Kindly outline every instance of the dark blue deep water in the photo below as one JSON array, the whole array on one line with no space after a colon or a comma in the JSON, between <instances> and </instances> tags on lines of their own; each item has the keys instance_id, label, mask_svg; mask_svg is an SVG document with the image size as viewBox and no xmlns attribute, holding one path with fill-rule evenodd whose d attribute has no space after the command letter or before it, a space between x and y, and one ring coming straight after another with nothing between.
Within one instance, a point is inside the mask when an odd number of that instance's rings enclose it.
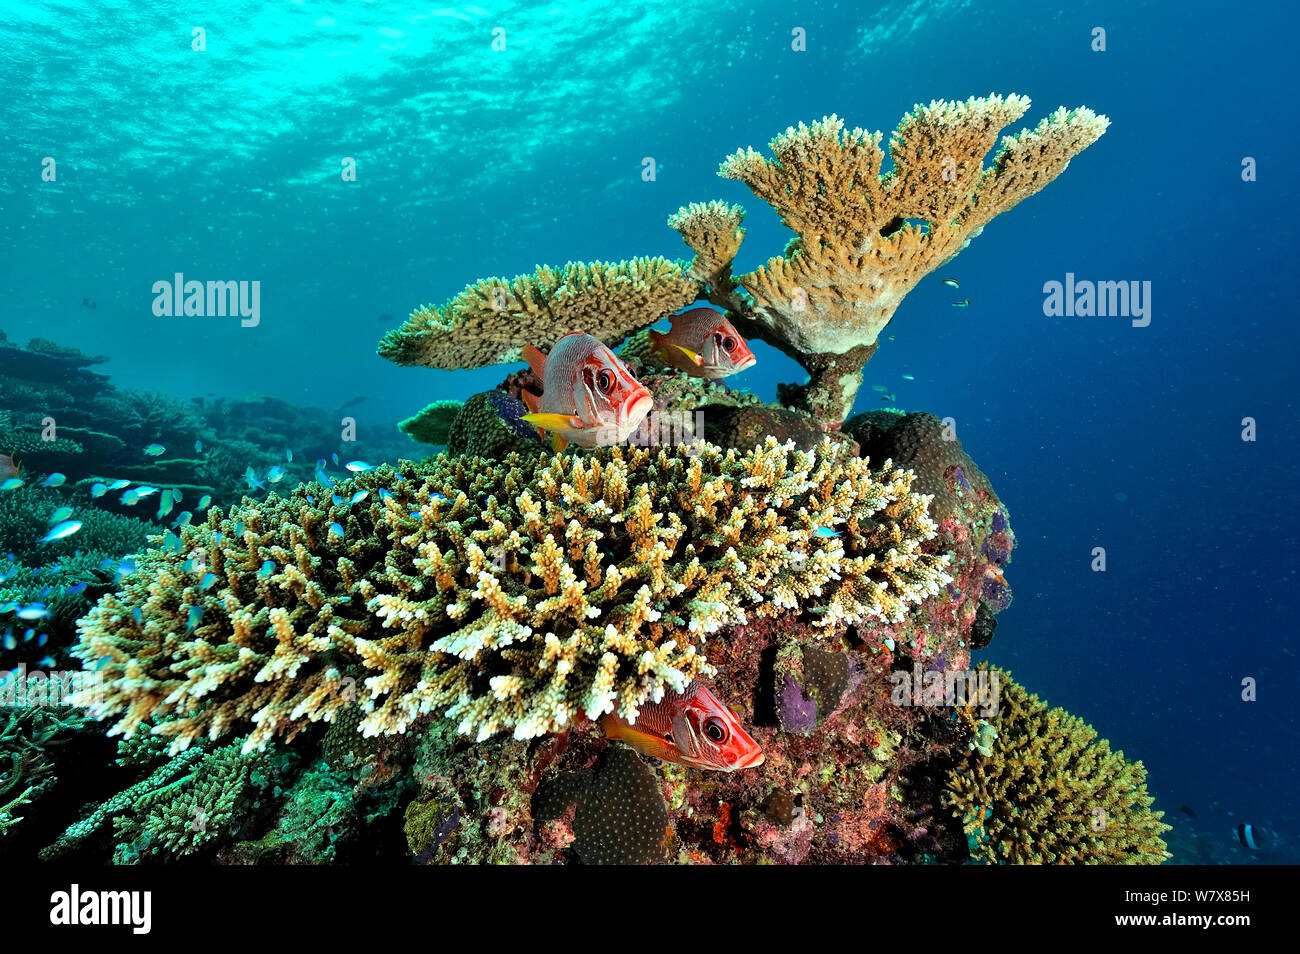
<instances>
[{"instance_id":1,"label":"dark blue deep water","mask_svg":"<svg viewBox=\"0 0 1300 954\"><path fill-rule=\"evenodd\" d=\"M112 359L96 368L119 385L185 396L263 394L330 409L354 398L362 428L386 428L436 398L460 398L496 385L510 367L454 372L398 367L375 356L377 340L419 304L445 302L476 278L530 272L536 264L690 254L664 220L683 203L724 198L749 210L738 273L779 252L790 234L741 183L716 177L718 162L740 146L765 147L786 126L836 113L849 125L889 131L914 103L999 92L1031 96L1030 127L1058 106L1088 106L1112 119L1109 131L1048 188L997 219L946 269L927 278L904 300L868 368L857 411L881 406L875 384L896 393L898 406L953 418L965 447L990 477L1011 515L1018 543L1007 578L1016 595L986 656L1144 762L1178 862L1299 862L1296 608L1300 431L1296 402L1297 138L1293 39L1300 17L1274 2L1239 7L1165 2L1048 4L1031 0L835 3L575 1L567 4L193 3L108 0L95 3L0 3L0 328L15 342L40 336ZM260 324L245 328L234 318L155 318L151 286L174 275L261 281ZM1150 319L1044 316L1044 283L1076 279L1150 282ZM757 341L758 366L737 380L766 398L803 373L791 360ZM1232 829L1243 821L1273 833L1268 853L1240 848ZM956 310L946 276L957 278L971 306ZM356 159L356 182L340 177L343 157ZM1093 548L1106 549L1106 572L1091 570ZM192 28L206 29L206 50L191 50ZM790 49L796 27L806 30L806 51ZM42 181L44 157L55 159L57 179ZM1258 701L1241 700L1245 679L1255 680ZM643 158L655 159L655 181L642 180ZM505 28L505 50L492 50L493 28ZM1243 441L1243 418L1255 420L1256 440Z\"/></svg>"}]
</instances>

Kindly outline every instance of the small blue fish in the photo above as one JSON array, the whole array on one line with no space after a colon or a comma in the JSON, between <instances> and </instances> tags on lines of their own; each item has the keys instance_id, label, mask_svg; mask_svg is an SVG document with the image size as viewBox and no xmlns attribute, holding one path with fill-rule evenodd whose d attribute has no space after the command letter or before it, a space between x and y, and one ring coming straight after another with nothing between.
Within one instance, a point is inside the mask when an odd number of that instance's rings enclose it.
<instances>
[{"instance_id":1,"label":"small blue fish","mask_svg":"<svg viewBox=\"0 0 1300 954\"><path fill-rule=\"evenodd\" d=\"M163 547L171 552L178 553L183 549L183 544L181 538L169 530L165 530L163 537Z\"/></svg>"},{"instance_id":2,"label":"small blue fish","mask_svg":"<svg viewBox=\"0 0 1300 954\"><path fill-rule=\"evenodd\" d=\"M309 494L306 494L306 499L309 503L315 505L317 501L316 502L316 498Z\"/></svg>"},{"instance_id":3,"label":"small blue fish","mask_svg":"<svg viewBox=\"0 0 1300 954\"><path fill-rule=\"evenodd\" d=\"M170 514L174 506L174 498L172 489L163 490L160 498L159 507L157 514L158 520Z\"/></svg>"},{"instance_id":4,"label":"small blue fish","mask_svg":"<svg viewBox=\"0 0 1300 954\"><path fill-rule=\"evenodd\" d=\"M347 470L356 473L366 472L374 469L374 466L359 460L349 461L345 466Z\"/></svg>"},{"instance_id":5,"label":"small blue fish","mask_svg":"<svg viewBox=\"0 0 1300 954\"><path fill-rule=\"evenodd\" d=\"M65 520L52 528L38 543L48 544L71 536L79 531L83 525L81 521L73 520Z\"/></svg>"},{"instance_id":6,"label":"small blue fish","mask_svg":"<svg viewBox=\"0 0 1300 954\"><path fill-rule=\"evenodd\" d=\"M4 648L11 651L17 648L18 644L11 630L5 632L5 634L3 642Z\"/></svg>"},{"instance_id":7,"label":"small blue fish","mask_svg":"<svg viewBox=\"0 0 1300 954\"><path fill-rule=\"evenodd\" d=\"M88 583L82 582L65 588L65 593L69 595L78 595L86 589Z\"/></svg>"},{"instance_id":8,"label":"small blue fish","mask_svg":"<svg viewBox=\"0 0 1300 954\"><path fill-rule=\"evenodd\" d=\"M430 495L431 500L442 502L449 502L449 498L448 498L440 493L435 492Z\"/></svg>"},{"instance_id":9,"label":"small blue fish","mask_svg":"<svg viewBox=\"0 0 1300 954\"><path fill-rule=\"evenodd\" d=\"M272 483L278 483L285 476L286 470L283 466L275 465L269 469L266 476L268 481Z\"/></svg>"},{"instance_id":10,"label":"small blue fish","mask_svg":"<svg viewBox=\"0 0 1300 954\"><path fill-rule=\"evenodd\" d=\"M275 567L274 561L270 560L265 560L258 573L258 577L266 578L271 575Z\"/></svg>"},{"instance_id":11,"label":"small blue fish","mask_svg":"<svg viewBox=\"0 0 1300 954\"><path fill-rule=\"evenodd\" d=\"M315 467L318 471L323 469L326 464L325 458L318 458L316 462Z\"/></svg>"},{"instance_id":12,"label":"small blue fish","mask_svg":"<svg viewBox=\"0 0 1300 954\"><path fill-rule=\"evenodd\" d=\"M90 492L91 499L96 499L103 496L108 490L108 486L101 482L97 482L92 485Z\"/></svg>"},{"instance_id":13,"label":"small blue fish","mask_svg":"<svg viewBox=\"0 0 1300 954\"><path fill-rule=\"evenodd\" d=\"M52 525L59 523L71 517L73 513L73 508L65 506L55 510L48 519L48 523Z\"/></svg>"},{"instance_id":14,"label":"small blue fish","mask_svg":"<svg viewBox=\"0 0 1300 954\"><path fill-rule=\"evenodd\" d=\"M335 493L332 497L332 502L337 505L341 506L346 503L345 499Z\"/></svg>"},{"instance_id":15,"label":"small blue fish","mask_svg":"<svg viewBox=\"0 0 1300 954\"><path fill-rule=\"evenodd\" d=\"M107 489L110 491L114 491L126 488L130 485L130 480L126 479L119 479L112 482Z\"/></svg>"},{"instance_id":16,"label":"small blue fish","mask_svg":"<svg viewBox=\"0 0 1300 954\"><path fill-rule=\"evenodd\" d=\"M8 613L15 612L20 604L16 602L11 601L6 603L0 604L0 613Z\"/></svg>"},{"instance_id":17,"label":"small blue fish","mask_svg":"<svg viewBox=\"0 0 1300 954\"><path fill-rule=\"evenodd\" d=\"M330 486L334 481L319 468L315 472L315 477L317 482L326 487Z\"/></svg>"},{"instance_id":18,"label":"small blue fish","mask_svg":"<svg viewBox=\"0 0 1300 954\"><path fill-rule=\"evenodd\" d=\"M244 477L250 489L265 489L265 486L257 477L250 464L246 469Z\"/></svg>"},{"instance_id":19,"label":"small blue fish","mask_svg":"<svg viewBox=\"0 0 1300 954\"><path fill-rule=\"evenodd\" d=\"M369 496L369 491L359 491L351 497L349 501L349 506L353 506L359 503Z\"/></svg>"},{"instance_id":20,"label":"small blue fish","mask_svg":"<svg viewBox=\"0 0 1300 954\"><path fill-rule=\"evenodd\" d=\"M31 643L36 634L36 630L33 628L28 628L24 634L23 639L23 643Z\"/></svg>"},{"instance_id":21,"label":"small blue fish","mask_svg":"<svg viewBox=\"0 0 1300 954\"><path fill-rule=\"evenodd\" d=\"M215 573L209 572L203 576L199 586L200 592L205 591L215 584L217 577Z\"/></svg>"},{"instance_id":22,"label":"small blue fish","mask_svg":"<svg viewBox=\"0 0 1300 954\"><path fill-rule=\"evenodd\" d=\"M195 452L202 452L203 444L201 440L196 439L194 443L194 448Z\"/></svg>"},{"instance_id":23,"label":"small blue fish","mask_svg":"<svg viewBox=\"0 0 1300 954\"><path fill-rule=\"evenodd\" d=\"M346 535L344 529L339 523L335 522L330 525L329 530L329 534L337 534L341 537Z\"/></svg>"},{"instance_id":24,"label":"small blue fish","mask_svg":"<svg viewBox=\"0 0 1300 954\"><path fill-rule=\"evenodd\" d=\"M136 566L131 558L122 561L117 565L115 574L114 583L120 582L123 578L136 571Z\"/></svg>"},{"instance_id":25,"label":"small blue fish","mask_svg":"<svg viewBox=\"0 0 1300 954\"><path fill-rule=\"evenodd\" d=\"M385 488L382 487L378 489L378 495L382 500L386 500L392 498L393 494Z\"/></svg>"},{"instance_id":26,"label":"small blue fish","mask_svg":"<svg viewBox=\"0 0 1300 954\"><path fill-rule=\"evenodd\" d=\"M285 458L286 462L293 462L293 453L291 449L286 449L285 454Z\"/></svg>"},{"instance_id":27,"label":"small blue fish","mask_svg":"<svg viewBox=\"0 0 1300 954\"><path fill-rule=\"evenodd\" d=\"M337 452L333 452L331 456L333 462L336 466L339 464L339 460Z\"/></svg>"},{"instance_id":28,"label":"small blue fish","mask_svg":"<svg viewBox=\"0 0 1300 954\"><path fill-rule=\"evenodd\" d=\"M236 537L242 537L245 529L245 525L244 521L240 520L235 523L235 533Z\"/></svg>"},{"instance_id":29,"label":"small blue fish","mask_svg":"<svg viewBox=\"0 0 1300 954\"><path fill-rule=\"evenodd\" d=\"M214 546L220 544L223 534L219 531L213 533L213 542Z\"/></svg>"},{"instance_id":30,"label":"small blue fish","mask_svg":"<svg viewBox=\"0 0 1300 954\"><path fill-rule=\"evenodd\" d=\"M192 513L189 511L184 511L179 514L175 522L174 520L173 526L179 528L187 526L191 523L192 517Z\"/></svg>"},{"instance_id":31,"label":"small blue fish","mask_svg":"<svg viewBox=\"0 0 1300 954\"><path fill-rule=\"evenodd\" d=\"M139 607L134 607L132 612L133 618L137 625L143 625L143 617L142 612Z\"/></svg>"},{"instance_id":32,"label":"small blue fish","mask_svg":"<svg viewBox=\"0 0 1300 954\"><path fill-rule=\"evenodd\" d=\"M202 606L195 605L190 607L187 617L187 632L192 632L199 624L202 618L203 612Z\"/></svg>"},{"instance_id":33,"label":"small blue fish","mask_svg":"<svg viewBox=\"0 0 1300 954\"><path fill-rule=\"evenodd\" d=\"M198 500L197 509L201 511L207 510L210 504L212 499L211 495L204 495Z\"/></svg>"},{"instance_id":34,"label":"small blue fish","mask_svg":"<svg viewBox=\"0 0 1300 954\"><path fill-rule=\"evenodd\" d=\"M38 661L38 665L45 669L52 669L56 665L56 661L51 655L47 655Z\"/></svg>"},{"instance_id":35,"label":"small blue fish","mask_svg":"<svg viewBox=\"0 0 1300 954\"><path fill-rule=\"evenodd\" d=\"M56 472L49 475L39 486L43 488L51 488L63 485L66 481L66 475Z\"/></svg>"},{"instance_id":36,"label":"small blue fish","mask_svg":"<svg viewBox=\"0 0 1300 954\"><path fill-rule=\"evenodd\" d=\"M10 477L0 484L0 491L4 491L16 489L25 483L22 479L15 477Z\"/></svg>"},{"instance_id":37,"label":"small blue fish","mask_svg":"<svg viewBox=\"0 0 1300 954\"><path fill-rule=\"evenodd\" d=\"M44 647L48 641L48 634L44 632L39 634L37 641L37 647Z\"/></svg>"},{"instance_id":38,"label":"small blue fish","mask_svg":"<svg viewBox=\"0 0 1300 954\"><path fill-rule=\"evenodd\" d=\"M158 443L153 443L144 448L144 453L149 456L156 457L165 452L165 447Z\"/></svg>"},{"instance_id":39,"label":"small blue fish","mask_svg":"<svg viewBox=\"0 0 1300 954\"><path fill-rule=\"evenodd\" d=\"M821 526L821 527L816 528L813 535L822 538L833 538L841 536L838 532L828 527Z\"/></svg>"},{"instance_id":40,"label":"small blue fish","mask_svg":"<svg viewBox=\"0 0 1300 954\"><path fill-rule=\"evenodd\" d=\"M17 615L19 619L28 620L34 620L46 618L50 615L49 611L44 603L35 602L28 605L19 607L17 611Z\"/></svg>"}]
</instances>

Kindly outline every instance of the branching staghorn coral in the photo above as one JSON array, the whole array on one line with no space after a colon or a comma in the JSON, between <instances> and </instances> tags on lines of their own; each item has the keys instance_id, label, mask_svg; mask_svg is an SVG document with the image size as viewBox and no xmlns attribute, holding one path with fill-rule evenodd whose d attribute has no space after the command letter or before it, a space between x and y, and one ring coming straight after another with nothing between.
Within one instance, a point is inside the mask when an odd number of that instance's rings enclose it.
<instances>
[{"instance_id":1,"label":"branching staghorn coral","mask_svg":"<svg viewBox=\"0 0 1300 954\"><path fill-rule=\"evenodd\" d=\"M1085 723L1061 708L1051 708L997 669L1001 684L999 713L994 721L996 736L982 753L977 746L953 772L948 783L951 805L962 819L976 858L987 863L1030 864L1159 864L1170 857L1161 836L1170 827L1162 822L1163 812L1150 811L1154 800L1146 791L1146 771L1141 762L1129 762Z\"/></svg>"},{"instance_id":2,"label":"branching staghorn coral","mask_svg":"<svg viewBox=\"0 0 1300 954\"><path fill-rule=\"evenodd\" d=\"M923 496L910 493L911 474L888 466L879 473L827 442L812 453L768 443L751 451L603 448L589 453L490 460L459 456L374 470L330 489L305 484L287 497L210 512L207 524L186 526L178 552L155 550L136 558L138 571L79 622L78 657L100 669L104 683L94 714L120 717L112 731L126 733L150 718L178 752L204 734L214 738L252 722L247 750L332 716L355 699L366 713L359 726L365 735L401 733L424 714L444 714L481 739L503 730L528 739L613 710L632 720L640 705L711 671L700 649L716 629L753 618L807 610L826 631L872 618L895 618L948 582L947 558L926 552L924 545L936 532Z\"/></svg>"},{"instance_id":3,"label":"branching staghorn coral","mask_svg":"<svg viewBox=\"0 0 1300 954\"><path fill-rule=\"evenodd\" d=\"M11 707L0 716L0 839L9 833L23 818L13 813L30 804L58 781L55 775L56 766L52 750L88 721L82 713L63 707L35 706Z\"/></svg>"},{"instance_id":4,"label":"branching staghorn coral","mask_svg":"<svg viewBox=\"0 0 1300 954\"><path fill-rule=\"evenodd\" d=\"M561 268L539 267L533 275L480 279L444 306L423 306L415 310L403 326L384 335L377 353L402 366L416 365L447 369L464 369L522 361L522 346L530 343L546 352L564 334L580 330L614 347L629 335L688 305L696 299L699 285L684 275L679 264L660 258L643 257L617 263L570 263Z\"/></svg>"},{"instance_id":5,"label":"branching staghorn coral","mask_svg":"<svg viewBox=\"0 0 1300 954\"><path fill-rule=\"evenodd\" d=\"M812 374L800 404L824 420L838 423L848 415L861 380L861 370L904 296L925 276L958 253L993 218L1044 187L1065 169L1070 159L1102 136L1110 120L1087 109L1059 109L1033 129L1005 137L991 167L982 166L1000 131L1025 113L1031 103L1025 96L994 96L957 102L936 101L908 112L890 138L893 171L883 174L882 134L856 128L848 132L837 116L789 129L771 141L771 160L751 148L735 152L720 165L719 175L741 181L777 211L796 236L784 252L748 274L730 277L730 262L740 241L743 210L717 202L686 206L668 221L697 253L688 272L708 284L710 300L729 309L740 332L766 341L801 363Z\"/></svg>"}]
</instances>

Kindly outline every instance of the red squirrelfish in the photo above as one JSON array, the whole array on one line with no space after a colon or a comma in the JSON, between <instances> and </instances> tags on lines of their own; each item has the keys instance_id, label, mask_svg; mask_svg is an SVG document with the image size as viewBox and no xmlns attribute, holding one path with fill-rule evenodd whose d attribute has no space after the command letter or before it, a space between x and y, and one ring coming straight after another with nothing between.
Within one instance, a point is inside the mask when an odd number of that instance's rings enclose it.
<instances>
[{"instance_id":1,"label":"red squirrelfish","mask_svg":"<svg viewBox=\"0 0 1300 954\"><path fill-rule=\"evenodd\" d=\"M571 441L583 447L622 443L633 433L652 407L651 394L608 347L592 336L577 331L561 337L547 357L530 344L524 348L524 358L543 384L543 394L539 397L525 390L520 393L530 412L521 419L537 426L540 432L552 431L555 451L561 450Z\"/></svg>"},{"instance_id":2,"label":"red squirrelfish","mask_svg":"<svg viewBox=\"0 0 1300 954\"><path fill-rule=\"evenodd\" d=\"M671 330L666 333L649 331L653 354L668 365L691 376L712 379L722 378L747 369L756 363L756 358L743 338L723 315L713 309L701 307L690 310L671 318Z\"/></svg>"},{"instance_id":3,"label":"red squirrelfish","mask_svg":"<svg viewBox=\"0 0 1300 954\"><path fill-rule=\"evenodd\" d=\"M664 761L709 770L730 772L760 766L766 758L760 747L741 725L735 714L698 681L692 680L682 693L669 692L661 702L643 705L633 725L612 712L600 719L605 736L626 742L641 754L656 757Z\"/></svg>"}]
</instances>

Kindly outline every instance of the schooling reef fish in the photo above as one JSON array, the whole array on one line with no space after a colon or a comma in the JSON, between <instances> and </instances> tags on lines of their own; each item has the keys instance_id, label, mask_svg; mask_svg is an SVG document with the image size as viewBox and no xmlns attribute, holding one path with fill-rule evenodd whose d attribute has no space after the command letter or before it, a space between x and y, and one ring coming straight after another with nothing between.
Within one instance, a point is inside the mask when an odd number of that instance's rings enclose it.
<instances>
[{"instance_id":1,"label":"schooling reef fish","mask_svg":"<svg viewBox=\"0 0 1300 954\"><path fill-rule=\"evenodd\" d=\"M571 441L583 447L622 443L633 433L652 407L652 398L648 389L635 378L619 358L598 339L580 332L572 332L561 337L548 356L529 344L524 349L524 357L535 375L542 380L544 393L539 397L526 390L520 392L530 412L521 419L537 426L540 433L553 432L553 446L558 453Z\"/></svg>"},{"instance_id":2,"label":"schooling reef fish","mask_svg":"<svg viewBox=\"0 0 1300 954\"><path fill-rule=\"evenodd\" d=\"M693 377L717 379L748 369L756 363L756 358L743 338L723 315L711 308L696 308L672 317L670 332L648 331L653 354L668 365Z\"/></svg>"},{"instance_id":3,"label":"schooling reef fish","mask_svg":"<svg viewBox=\"0 0 1300 954\"><path fill-rule=\"evenodd\" d=\"M752 737L744 730L735 714L698 681L692 680L682 693L669 692L661 702L643 705L634 725L613 713L606 714L600 721L607 737L623 740L641 754L656 757L664 761L709 770L730 772L759 766L765 761L764 753Z\"/></svg>"}]
</instances>

